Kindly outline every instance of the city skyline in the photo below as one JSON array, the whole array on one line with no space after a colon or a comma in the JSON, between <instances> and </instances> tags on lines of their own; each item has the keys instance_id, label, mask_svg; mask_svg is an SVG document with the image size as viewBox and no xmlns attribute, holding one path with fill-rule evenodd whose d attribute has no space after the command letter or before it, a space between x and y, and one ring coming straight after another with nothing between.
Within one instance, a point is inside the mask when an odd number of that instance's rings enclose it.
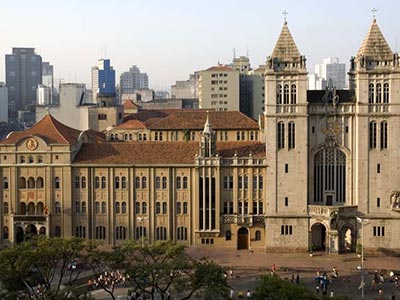
<instances>
[{"instance_id":1,"label":"city skyline","mask_svg":"<svg viewBox=\"0 0 400 300\"><path fill-rule=\"evenodd\" d=\"M283 11L288 11L288 25L301 53L306 56L309 73L313 73L314 65L321 62L324 57L338 57L346 66L347 72L350 58L355 55L372 21L372 8L377 7L376 17L379 25L393 51L397 52L397 42L399 35L396 13L400 8L400 4L394 1L365 1L358 3L339 1L332 7L322 3L315 5L285 1L272 5L259 1L253 1L245 6L227 1L205 1L200 5L177 0L166 3L159 1L137 2L119 1L117 5L103 1L94 1L59 3L43 0L34 4L27 1L2 3L0 11L0 25L7 29L2 33L2 43L0 47L0 81L5 81L5 66L4 55L12 52L12 47L31 47L41 54L44 61L50 61L54 66L56 79L62 79L66 82L82 82L91 87L91 67L101 58L107 58L111 60L118 77L132 65L137 65L148 73L153 89L167 89L178 80L183 80L195 71L205 69L218 63L231 63L234 48L237 56L249 54L251 64L253 68L265 63L266 57L271 54L284 20Z\"/></svg>"}]
</instances>

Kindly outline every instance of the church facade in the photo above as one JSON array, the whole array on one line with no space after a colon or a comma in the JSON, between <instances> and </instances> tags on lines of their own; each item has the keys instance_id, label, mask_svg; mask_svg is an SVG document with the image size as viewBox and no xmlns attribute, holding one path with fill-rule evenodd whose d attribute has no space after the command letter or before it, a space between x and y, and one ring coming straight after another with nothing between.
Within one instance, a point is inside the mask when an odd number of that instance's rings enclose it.
<instances>
[{"instance_id":1,"label":"church facade","mask_svg":"<svg viewBox=\"0 0 400 300\"><path fill-rule=\"evenodd\" d=\"M333 253L353 252L360 241L362 220L365 251L400 251L400 179L397 175L400 164L398 145L400 138L400 61L397 53L392 52L374 19L357 55L351 59L349 90L337 90L331 85L324 91L307 91L306 57L301 55L285 21L273 52L267 59L265 73L265 110L262 130L235 114L229 114L233 128L213 128L218 122L216 113L190 114L192 119L200 118L204 128L194 134L195 138L188 138L188 125L177 130L158 122L149 127L146 140L128 137L142 129L142 125L131 121L131 125L115 129L111 134L122 134L126 138L112 139L94 131L80 131L67 127L48 114L30 129L11 134L0 143L0 202L1 246L16 243L36 234L67 237L72 236L100 240L111 247L130 239L149 244L157 240L172 240L186 245L264 251L308 251L309 247ZM160 132L169 139L160 140Z\"/></svg>"}]
</instances>

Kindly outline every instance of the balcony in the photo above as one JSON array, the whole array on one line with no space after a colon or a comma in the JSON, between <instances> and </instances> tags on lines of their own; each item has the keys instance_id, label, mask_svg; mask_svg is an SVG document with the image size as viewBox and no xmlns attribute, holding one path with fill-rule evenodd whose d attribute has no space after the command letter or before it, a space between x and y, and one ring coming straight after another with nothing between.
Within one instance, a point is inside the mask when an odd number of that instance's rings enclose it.
<instances>
[{"instance_id":1,"label":"balcony","mask_svg":"<svg viewBox=\"0 0 400 300\"><path fill-rule=\"evenodd\" d=\"M244 215L246 216L238 215L222 215L221 218L221 223L224 224L234 224L248 226L250 227L256 224L264 224L265 222L265 217L262 215L254 215L256 216L250 215Z\"/></svg>"},{"instance_id":2,"label":"balcony","mask_svg":"<svg viewBox=\"0 0 400 300\"><path fill-rule=\"evenodd\" d=\"M14 222L46 222L47 220L47 216L43 215L14 215L13 218Z\"/></svg>"},{"instance_id":3,"label":"balcony","mask_svg":"<svg viewBox=\"0 0 400 300\"><path fill-rule=\"evenodd\" d=\"M338 215L346 217L350 217L354 216L354 218L357 214L357 206L331 206L313 205L309 205L308 208L308 213L311 217L318 218L328 219Z\"/></svg>"}]
</instances>

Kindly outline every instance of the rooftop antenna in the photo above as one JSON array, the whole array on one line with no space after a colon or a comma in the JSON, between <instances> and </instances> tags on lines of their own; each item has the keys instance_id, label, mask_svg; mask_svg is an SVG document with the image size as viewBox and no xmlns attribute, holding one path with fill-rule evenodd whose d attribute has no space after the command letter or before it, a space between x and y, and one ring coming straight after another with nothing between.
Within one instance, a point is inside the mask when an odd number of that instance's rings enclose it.
<instances>
[{"instance_id":1,"label":"rooftop antenna","mask_svg":"<svg viewBox=\"0 0 400 300\"><path fill-rule=\"evenodd\" d=\"M398 50L398 38L396 35L395 42L395 51L397 54Z\"/></svg>"},{"instance_id":2,"label":"rooftop antenna","mask_svg":"<svg viewBox=\"0 0 400 300\"><path fill-rule=\"evenodd\" d=\"M248 59L249 57L249 48L247 46L247 50L246 53Z\"/></svg>"},{"instance_id":3,"label":"rooftop antenna","mask_svg":"<svg viewBox=\"0 0 400 300\"><path fill-rule=\"evenodd\" d=\"M234 47L233 49L233 59L237 58L236 57L236 51Z\"/></svg>"},{"instance_id":4,"label":"rooftop antenna","mask_svg":"<svg viewBox=\"0 0 400 300\"><path fill-rule=\"evenodd\" d=\"M378 10L375 8L374 7L371 11L373 15L373 19L375 20L376 18L376 14Z\"/></svg>"},{"instance_id":5,"label":"rooftop antenna","mask_svg":"<svg viewBox=\"0 0 400 300\"><path fill-rule=\"evenodd\" d=\"M284 23L287 24L287 17L288 13L285 9L282 13L284 16Z\"/></svg>"}]
</instances>

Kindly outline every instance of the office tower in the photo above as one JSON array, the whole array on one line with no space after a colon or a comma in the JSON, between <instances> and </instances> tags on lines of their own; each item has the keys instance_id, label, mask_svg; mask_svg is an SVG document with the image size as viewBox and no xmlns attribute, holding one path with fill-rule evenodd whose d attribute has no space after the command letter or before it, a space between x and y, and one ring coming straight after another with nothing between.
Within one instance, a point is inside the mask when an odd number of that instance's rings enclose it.
<instances>
[{"instance_id":1,"label":"office tower","mask_svg":"<svg viewBox=\"0 0 400 300\"><path fill-rule=\"evenodd\" d=\"M48 62L43 62L42 65L42 84L49 89L50 93L48 103L45 104L54 104L54 67ZM38 104L40 104L39 98L38 100Z\"/></svg>"},{"instance_id":2,"label":"office tower","mask_svg":"<svg viewBox=\"0 0 400 300\"><path fill-rule=\"evenodd\" d=\"M6 54L6 84L8 88L9 102L10 116L16 117L18 110L28 110L30 105L36 105L36 90L38 85L42 83L42 59L40 55L36 54L34 48L12 48L12 54Z\"/></svg>"},{"instance_id":3,"label":"office tower","mask_svg":"<svg viewBox=\"0 0 400 300\"><path fill-rule=\"evenodd\" d=\"M337 89L344 89L346 86L346 67L344 63L339 63L339 58L324 58L322 64L317 64L315 67L315 73L318 77L323 79L325 81L325 85L322 84L321 88L325 88L326 85L330 78L332 79L334 87Z\"/></svg>"},{"instance_id":4,"label":"office tower","mask_svg":"<svg viewBox=\"0 0 400 300\"><path fill-rule=\"evenodd\" d=\"M133 94L134 90L141 89L148 89L149 87L149 82L147 73L141 73L139 68L135 65L133 65L129 70L129 71L122 73L120 77L120 95L127 94Z\"/></svg>"},{"instance_id":5,"label":"office tower","mask_svg":"<svg viewBox=\"0 0 400 300\"><path fill-rule=\"evenodd\" d=\"M8 93L7 88L3 82L0 82L0 123L3 122L8 122Z\"/></svg>"},{"instance_id":6,"label":"office tower","mask_svg":"<svg viewBox=\"0 0 400 300\"><path fill-rule=\"evenodd\" d=\"M51 88L45 85L41 84L39 84L37 90L37 104L40 105L50 105L51 103Z\"/></svg>"},{"instance_id":7,"label":"office tower","mask_svg":"<svg viewBox=\"0 0 400 300\"><path fill-rule=\"evenodd\" d=\"M92 81L93 103L97 102L97 95L104 96L115 96L115 71L111 65L109 59L100 59L97 66L92 67Z\"/></svg>"}]
</instances>

